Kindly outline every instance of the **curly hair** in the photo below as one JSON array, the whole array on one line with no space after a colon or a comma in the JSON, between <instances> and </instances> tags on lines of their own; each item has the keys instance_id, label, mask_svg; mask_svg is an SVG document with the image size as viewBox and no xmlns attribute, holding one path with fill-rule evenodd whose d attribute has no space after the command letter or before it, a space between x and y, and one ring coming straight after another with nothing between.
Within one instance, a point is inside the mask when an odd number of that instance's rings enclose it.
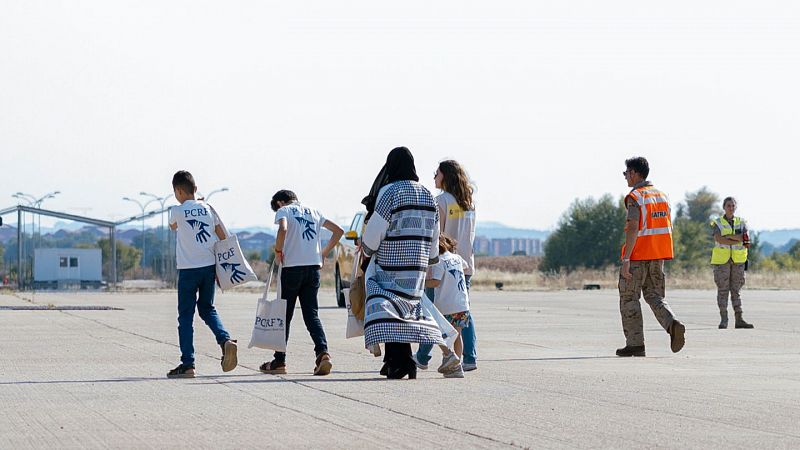
<instances>
[{"instance_id":1,"label":"curly hair","mask_svg":"<svg viewBox=\"0 0 800 450\"><path fill-rule=\"evenodd\" d=\"M440 254L446 252L455 253L457 248L458 242L453 238L444 233L440 233L439 240L439 250Z\"/></svg>"},{"instance_id":2,"label":"curly hair","mask_svg":"<svg viewBox=\"0 0 800 450\"><path fill-rule=\"evenodd\" d=\"M446 160L439 163L438 169L443 175L442 186L443 190L453 195L461 208L466 211L471 211L475 209L472 197L474 189L465 170L456 160Z\"/></svg>"}]
</instances>

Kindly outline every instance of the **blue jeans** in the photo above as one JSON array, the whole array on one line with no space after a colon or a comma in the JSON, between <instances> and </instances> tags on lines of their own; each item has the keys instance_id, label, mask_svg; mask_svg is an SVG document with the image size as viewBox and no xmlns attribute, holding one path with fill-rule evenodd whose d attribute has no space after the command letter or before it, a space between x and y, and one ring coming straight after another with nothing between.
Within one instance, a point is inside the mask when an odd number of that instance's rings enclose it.
<instances>
[{"instance_id":1,"label":"blue jeans","mask_svg":"<svg viewBox=\"0 0 800 450\"><path fill-rule=\"evenodd\" d=\"M204 267L178 270L178 331L182 365L194 365L193 327L194 315L196 307L200 317L212 331L218 344L222 345L225 341L229 340L230 336L224 327L214 306L215 284L215 265Z\"/></svg>"},{"instance_id":2,"label":"blue jeans","mask_svg":"<svg viewBox=\"0 0 800 450\"><path fill-rule=\"evenodd\" d=\"M463 343L463 356L462 363L475 364L477 359L475 327L474 322L474 315L470 314L469 325L461 330L461 334ZM433 346L429 344L421 344L418 349L416 356L418 361L423 364L428 364L431 358L431 351ZM434 289L429 288L425 290L426 295L434 302ZM469 292L471 275L465 275L467 289Z\"/></svg>"},{"instance_id":3,"label":"blue jeans","mask_svg":"<svg viewBox=\"0 0 800 450\"><path fill-rule=\"evenodd\" d=\"M326 338L323 327L318 314L318 292L320 285L320 266L297 266L282 268L281 277L281 297L287 301L286 322L286 338L288 343L290 326L298 297L299 297L301 309L306 327L315 345L314 349L317 356L328 351ZM285 362L286 352L274 352L274 358L279 361Z\"/></svg>"}]
</instances>

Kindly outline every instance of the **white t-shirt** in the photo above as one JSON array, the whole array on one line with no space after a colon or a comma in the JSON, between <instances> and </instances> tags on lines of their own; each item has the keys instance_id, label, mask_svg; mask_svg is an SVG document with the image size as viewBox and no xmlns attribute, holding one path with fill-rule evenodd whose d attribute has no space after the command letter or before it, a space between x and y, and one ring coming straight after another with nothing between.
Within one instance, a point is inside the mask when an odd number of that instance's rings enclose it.
<instances>
[{"instance_id":1,"label":"white t-shirt","mask_svg":"<svg viewBox=\"0 0 800 450\"><path fill-rule=\"evenodd\" d=\"M275 224L279 224L281 219L287 219L287 231L283 247L284 260L283 267L310 266L322 266L321 244L319 234L322 225L327 219L318 211L295 202L279 209L275 216Z\"/></svg>"},{"instance_id":2,"label":"white t-shirt","mask_svg":"<svg viewBox=\"0 0 800 450\"><path fill-rule=\"evenodd\" d=\"M457 244L456 253L463 257L468 264L466 271L466 275L472 275L475 267L473 249L473 245L475 237L476 216L474 210L464 211L458 203L453 195L446 192L444 192L436 197L437 206L439 210L440 220L440 228L446 235L457 240Z\"/></svg>"},{"instance_id":3,"label":"white t-shirt","mask_svg":"<svg viewBox=\"0 0 800 450\"><path fill-rule=\"evenodd\" d=\"M452 314L469 310L469 301L464 270L468 267L467 263L460 255L446 252L439 256L439 262L429 267L429 275L431 279L440 280L440 285L434 289L434 304L442 314Z\"/></svg>"},{"instance_id":4,"label":"white t-shirt","mask_svg":"<svg viewBox=\"0 0 800 450\"><path fill-rule=\"evenodd\" d=\"M216 260L213 251L213 245L219 239L215 233L215 228L219 221L205 202L196 200L187 200L183 204L169 208L169 224L177 224L176 255L177 269L187 269L211 266L215 264Z\"/></svg>"}]
</instances>

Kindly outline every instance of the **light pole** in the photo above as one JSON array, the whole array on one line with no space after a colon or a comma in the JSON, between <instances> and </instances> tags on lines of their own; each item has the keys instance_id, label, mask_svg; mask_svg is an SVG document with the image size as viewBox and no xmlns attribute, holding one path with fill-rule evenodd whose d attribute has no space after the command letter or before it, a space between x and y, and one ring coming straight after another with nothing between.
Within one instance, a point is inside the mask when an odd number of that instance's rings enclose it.
<instances>
[{"instance_id":1,"label":"light pole","mask_svg":"<svg viewBox=\"0 0 800 450\"><path fill-rule=\"evenodd\" d=\"M46 199L53 198L62 192L57 190L46 194L39 198L38 199L33 195L20 192L13 194L12 197L24 200L29 204L27 205L41 210L41 205ZM39 242L41 245L41 215L38 213L36 218L38 223L34 227L33 216L32 219L32 237L35 237L36 227L39 231ZM33 240L35 250L36 246L36 239ZM35 258L35 251L33 257ZM17 244L21 246L21 243Z\"/></svg>"},{"instance_id":2,"label":"light pole","mask_svg":"<svg viewBox=\"0 0 800 450\"><path fill-rule=\"evenodd\" d=\"M146 250L145 227L144 221L145 219L145 210L147 206L155 200L153 199L147 202L143 203L138 200L127 197L123 197L122 200L132 202L136 204L140 207L141 211L141 219L142 229L141 233L142 239L142 261L141 266L142 272L142 276L144 276L145 263L146 259Z\"/></svg>"},{"instance_id":3,"label":"light pole","mask_svg":"<svg viewBox=\"0 0 800 450\"><path fill-rule=\"evenodd\" d=\"M162 197L160 197L154 194L141 191L143 192L138 193L143 196L151 198L153 202L154 201L159 203L161 207L161 225L159 229L160 240L163 245L164 243L166 235L164 229L164 213L165 205L167 201L173 194L168 194ZM164 256L164 250L162 247L161 254L161 265L162 279L163 281L163 276L166 269L166 264Z\"/></svg>"},{"instance_id":4,"label":"light pole","mask_svg":"<svg viewBox=\"0 0 800 450\"><path fill-rule=\"evenodd\" d=\"M207 202L210 199L213 194L220 192L225 192L229 191L229 188L227 187L222 187L222 188L215 190L212 191L206 196L199 195Z\"/></svg>"}]
</instances>

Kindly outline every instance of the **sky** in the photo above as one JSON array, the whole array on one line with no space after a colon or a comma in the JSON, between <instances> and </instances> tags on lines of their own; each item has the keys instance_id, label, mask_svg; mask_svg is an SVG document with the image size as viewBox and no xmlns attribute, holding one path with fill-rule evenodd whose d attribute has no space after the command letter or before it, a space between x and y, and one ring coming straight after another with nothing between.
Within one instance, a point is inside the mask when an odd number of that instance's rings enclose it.
<instances>
[{"instance_id":1,"label":"sky","mask_svg":"<svg viewBox=\"0 0 800 450\"><path fill-rule=\"evenodd\" d=\"M370 1L20 1L0 0L0 207L12 206L15 191L40 196L59 189L60 195L43 203L46 208L115 221L138 213L139 207L121 198L143 192L170 195L172 173L183 168L192 172L202 193L226 186L231 190L213 195L212 202L229 228L272 225L269 198L278 189L293 189L303 201L342 223L348 222L392 147L407 146L414 153L421 180L433 190L433 174L440 159L456 159L465 166L475 184L478 219L523 228L552 229L574 199L628 192L622 173L625 159L638 154L650 160L652 181L676 202L702 186L739 199L739 212L755 230L799 227L800 215L787 200L796 187L800 62L800 4L794 1L649 1L416 1L391 3Z\"/></svg>"}]
</instances>

